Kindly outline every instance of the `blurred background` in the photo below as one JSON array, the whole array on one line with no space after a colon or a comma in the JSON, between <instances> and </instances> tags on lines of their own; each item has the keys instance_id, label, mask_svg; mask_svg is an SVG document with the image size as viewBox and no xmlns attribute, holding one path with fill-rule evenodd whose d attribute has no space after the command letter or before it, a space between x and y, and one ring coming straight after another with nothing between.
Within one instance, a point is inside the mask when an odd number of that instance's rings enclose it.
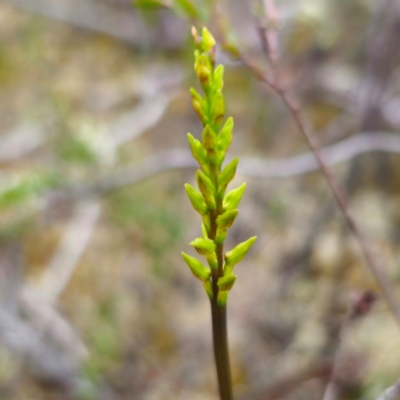
<instances>
[{"instance_id":1,"label":"blurred background","mask_svg":"<svg viewBox=\"0 0 400 400\"><path fill-rule=\"evenodd\" d=\"M180 257L180 251L190 252L188 242L200 235L200 220L188 202L182 184L194 181L194 166L187 149L186 132L199 136L202 128L191 106L189 87L197 85L193 71L193 47L189 31L192 23L205 22L220 41L219 21L224 17L231 21L233 39L247 56L268 69L257 32L264 18L260 2L218 1L218 13L212 1L88 0L0 0L0 398L9 400L74 399L217 400L217 390L212 351L209 303L201 285L194 279ZM227 249L255 234L259 237L250 255L236 268L238 279L229 299L229 334L235 392L238 400L287 399L310 400L322 398L336 354L337 399L373 399L400 377L400 333L334 202L308 148L280 100L241 64L218 47L216 61L225 65L225 94L228 116L234 116L236 126L230 154L240 156L241 166L231 187L248 182L238 218L226 242ZM295 91L338 177L346 191L359 223L378 251L386 273L400 297L400 136L400 83L399 76L400 0L281 0L277 2L279 16L280 76ZM357 318L344 324L354 305L367 295L377 301Z\"/></svg>"}]
</instances>

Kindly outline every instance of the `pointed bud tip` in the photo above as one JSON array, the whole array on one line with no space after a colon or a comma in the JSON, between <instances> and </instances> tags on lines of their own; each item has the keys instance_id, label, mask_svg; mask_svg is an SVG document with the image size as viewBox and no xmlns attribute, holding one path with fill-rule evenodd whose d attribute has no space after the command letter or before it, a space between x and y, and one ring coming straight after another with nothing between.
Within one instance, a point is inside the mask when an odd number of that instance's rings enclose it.
<instances>
[{"instance_id":1,"label":"pointed bud tip","mask_svg":"<svg viewBox=\"0 0 400 400\"><path fill-rule=\"evenodd\" d=\"M200 37L195 26L192 26L191 31L192 35L194 39L195 43L199 43L200 41Z\"/></svg>"},{"instance_id":2,"label":"pointed bud tip","mask_svg":"<svg viewBox=\"0 0 400 400\"><path fill-rule=\"evenodd\" d=\"M216 44L215 38L213 36L210 32L206 27L203 27L202 31L203 45L203 51L208 52L213 49L213 48Z\"/></svg>"}]
</instances>

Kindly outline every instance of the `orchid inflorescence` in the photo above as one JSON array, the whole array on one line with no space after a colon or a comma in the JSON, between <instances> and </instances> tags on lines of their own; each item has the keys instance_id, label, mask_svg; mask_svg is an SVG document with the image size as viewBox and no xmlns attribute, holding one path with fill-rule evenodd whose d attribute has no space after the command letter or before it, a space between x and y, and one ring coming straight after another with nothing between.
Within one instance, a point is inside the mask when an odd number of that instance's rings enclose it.
<instances>
[{"instance_id":1,"label":"orchid inflorescence","mask_svg":"<svg viewBox=\"0 0 400 400\"><path fill-rule=\"evenodd\" d=\"M201 36L194 27L192 31L195 44L195 61L194 68L204 94L202 97L195 89L191 87L192 104L204 128L201 142L189 133L188 138L192 154L201 168L195 173L199 192L189 184L184 184L187 194L193 207L202 217L202 229L203 237L197 238L190 243L198 253L204 256L209 267L205 266L202 262L186 253L181 253L193 274L204 283L204 287L211 300L217 299L218 305L222 306L226 305L228 294L235 282L236 277L233 273L234 266L241 261L255 242L256 237L252 237L224 254L223 246L228 230L232 225L239 212L237 208L246 188L246 183L226 193L227 186L235 176L237 166L239 161L237 157L233 159L222 169L222 165L231 142L234 123L230 116L224 123L225 104L222 92L224 67L219 64L215 69L215 39L204 26Z\"/></svg>"}]
</instances>

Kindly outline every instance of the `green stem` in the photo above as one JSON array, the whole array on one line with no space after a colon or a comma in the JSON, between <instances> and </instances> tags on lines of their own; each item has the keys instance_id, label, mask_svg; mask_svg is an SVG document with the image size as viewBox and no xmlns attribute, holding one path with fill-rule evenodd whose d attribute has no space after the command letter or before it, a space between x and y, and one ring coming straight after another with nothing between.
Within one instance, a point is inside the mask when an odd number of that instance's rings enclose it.
<instances>
[{"instance_id":1,"label":"green stem","mask_svg":"<svg viewBox=\"0 0 400 400\"><path fill-rule=\"evenodd\" d=\"M219 306L217 301L218 295L218 287L217 283L219 278L223 276L223 243L216 246L216 254L218 262L218 269L212 272L212 279L213 297L210 301L211 305L212 322L213 342L214 354L216 366L219 390L220 396L220 400L233 400L229 351L228 344L227 319L227 305ZM216 210L210 213L210 224L211 226L210 239L215 240L217 229L216 219L222 212L222 200L217 200L217 205ZM218 189L216 177L220 171L215 165L211 165L211 174L214 184Z\"/></svg>"},{"instance_id":2,"label":"green stem","mask_svg":"<svg viewBox=\"0 0 400 400\"><path fill-rule=\"evenodd\" d=\"M214 352L219 388L220 398L222 400L233 400L230 364L227 331L227 309L226 305L222 306L218 305L215 295L211 302L212 324Z\"/></svg>"}]
</instances>

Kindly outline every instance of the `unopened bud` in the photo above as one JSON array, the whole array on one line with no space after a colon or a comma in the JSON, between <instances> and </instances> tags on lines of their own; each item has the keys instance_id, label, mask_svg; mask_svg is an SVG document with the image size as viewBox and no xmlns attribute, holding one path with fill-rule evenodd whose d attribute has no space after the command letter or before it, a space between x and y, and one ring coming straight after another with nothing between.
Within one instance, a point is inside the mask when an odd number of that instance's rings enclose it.
<instances>
[{"instance_id":1,"label":"unopened bud","mask_svg":"<svg viewBox=\"0 0 400 400\"><path fill-rule=\"evenodd\" d=\"M229 163L228 163L219 175L217 179L218 179L218 185L219 191L218 196L222 198L224 194L228 185L235 176L236 172L236 169L239 161L237 157L236 157Z\"/></svg>"},{"instance_id":2,"label":"unopened bud","mask_svg":"<svg viewBox=\"0 0 400 400\"><path fill-rule=\"evenodd\" d=\"M196 239L189 243L189 244L195 248L198 253L202 255L206 255L214 252L216 246L214 242L212 240L208 239L200 238L196 238Z\"/></svg>"},{"instance_id":3,"label":"unopened bud","mask_svg":"<svg viewBox=\"0 0 400 400\"><path fill-rule=\"evenodd\" d=\"M221 291L221 289L218 293L217 302L219 306L225 306L227 302L228 299L229 291Z\"/></svg>"},{"instance_id":4,"label":"unopened bud","mask_svg":"<svg viewBox=\"0 0 400 400\"><path fill-rule=\"evenodd\" d=\"M226 265L232 267L243 259L247 253L253 245L257 238L258 237L254 236L246 241L241 243L229 252L225 253L225 257Z\"/></svg>"},{"instance_id":5,"label":"unopened bud","mask_svg":"<svg viewBox=\"0 0 400 400\"><path fill-rule=\"evenodd\" d=\"M195 138L189 133L187 135L191 150L193 156L199 164L202 169L208 174L210 173L209 169L207 153L200 141Z\"/></svg>"},{"instance_id":6,"label":"unopened bud","mask_svg":"<svg viewBox=\"0 0 400 400\"><path fill-rule=\"evenodd\" d=\"M226 194L223 200L223 209L226 210L231 210L237 208L241 200L243 195L246 188L246 183L243 183L242 185L237 188L230 191Z\"/></svg>"},{"instance_id":7,"label":"unopened bud","mask_svg":"<svg viewBox=\"0 0 400 400\"><path fill-rule=\"evenodd\" d=\"M233 286L236 280L236 276L231 274L222 277L218 279L217 285L221 291L230 291Z\"/></svg>"},{"instance_id":8,"label":"unopened bud","mask_svg":"<svg viewBox=\"0 0 400 400\"><path fill-rule=\"evenodd\" d=\"M203 265L200 261L195 258L190 256L182 251L182 256L185 261L189 267L194 276L198 278L200 280L204 282L206 282L210 279L211 273L210 269L209 269Z\"/></svg>"},{"instance_id":9,"label":"unopened bud","mask_svg":"<svg viewBox=\"0 0 400 400\"><path fill-rule=\"evenodd\" d=\"M191 203L194 209L202 215L202 216L207 215L208 211L207 205L206 204L202 195L198 192L189 184L185 184L185 189Z\"/></svg>"},{"instance_id":10,"label":"unopened bud","mask_svg":"<svg viewBox=\"0 0 400 400\"><path fill-rule=\"evenodd\" d=\"M196 177L197 183L200 190L203 196L208 208L213 211L216 207L215 198L215 187L210 178L207 177L201 170L197 170Z\"/></svg>"},{"instance_id":11,"label":"unopened bud","mask_svg":"<svg viewBox=\"0 0 400 400\"><path fill-rule=\"evenodd\" d=\"M217 221L218 228L223 229L227 229L231 227L233 223L239 212L237 209L233 209L235 210L229 210L218 216Z\"/></svg>"}]
</instances>

